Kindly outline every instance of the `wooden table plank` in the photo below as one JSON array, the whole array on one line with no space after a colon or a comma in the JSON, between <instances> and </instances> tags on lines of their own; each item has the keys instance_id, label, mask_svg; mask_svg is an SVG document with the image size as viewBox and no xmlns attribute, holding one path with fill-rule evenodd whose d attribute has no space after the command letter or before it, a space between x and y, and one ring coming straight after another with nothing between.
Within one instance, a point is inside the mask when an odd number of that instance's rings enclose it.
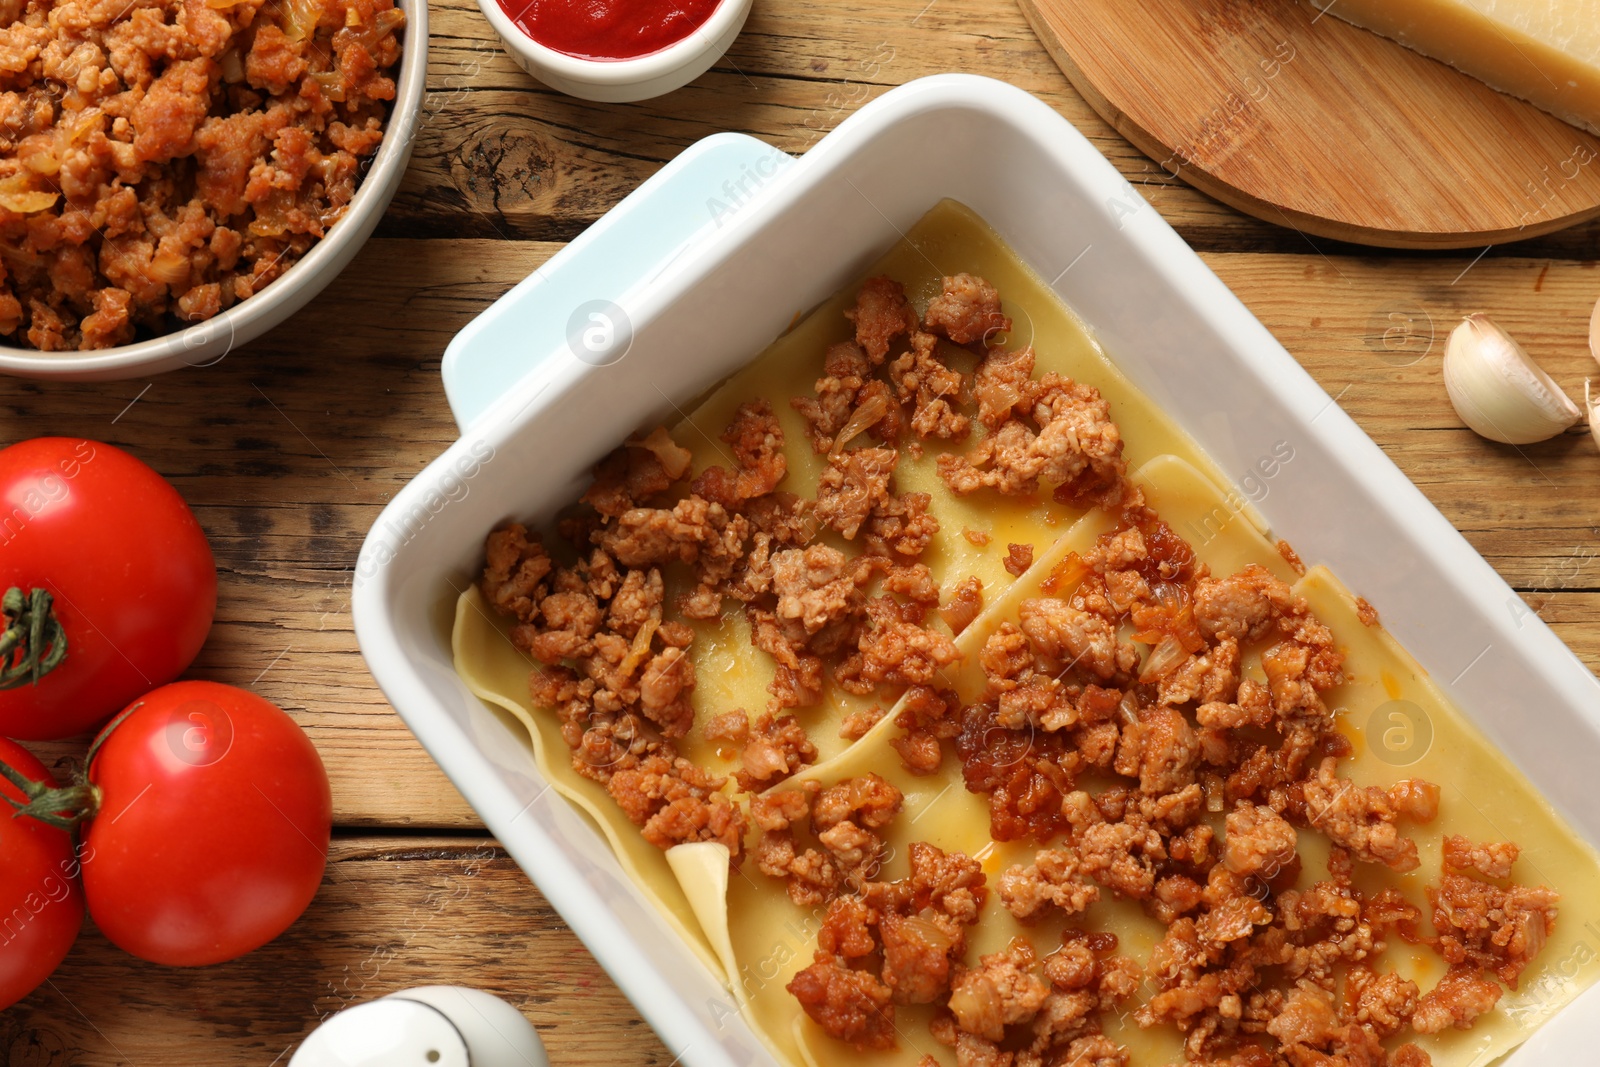
<instances>
[{"instance_id":1,"label":"wooden table plank","mask_svg":"<svg viewBox=\"0 0 1600 1067\"><path fill-rule=\"evenodd\" d=\"M506 854L485 837L410 839L354 838L337 841L321 891L302 920L276 941L239 961L205 969L162 968L133 959L89 927L50 982L0 1018L0 1044L11 1067L204 1067L280 1064L318 1021L337 1010L419 984L466 984L504 997L535 1023L556 1065L605 1067L617 1063L665 1067L673 1060L564 923Z\"/></svg>"}]
</instances>

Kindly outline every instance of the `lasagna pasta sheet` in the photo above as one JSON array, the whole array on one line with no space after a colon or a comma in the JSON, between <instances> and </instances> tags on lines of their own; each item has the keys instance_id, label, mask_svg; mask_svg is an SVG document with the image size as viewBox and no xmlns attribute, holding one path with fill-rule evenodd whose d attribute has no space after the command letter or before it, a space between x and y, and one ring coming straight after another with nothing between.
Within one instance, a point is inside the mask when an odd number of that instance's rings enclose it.
<instances>
[{"instance_id":1,"label":"lasagna pasta sheet","mask_svg":"<svg viewBox=\"0 0 1600 1067\"><path fill-rule=\"evenodd\" d=\"M1390 884L1428 912L1423 887L1437 879L1445 835L1521 843L1518 879L1559 889L1562 911L1550 943L1496 1010L1468 1030L1416 1038L1440 1067L1480 1067L1505 1054L1600 976L1600 859L1430 681L1421 667L1380 627L1363 625L1354 596L1321 566L1298 576L1270 541L1256 513L1186 436L1120 375L1070 312L966 209L946 202L869 271L898 278L918 306L938 291L940 275L969 270L995 283L1017 328L1013 344L1034 343L1040 372L1056 371L1099 387L1123 433L1132 476L1164 519L1219 576L1256 562L1291 584L1333 632L1346 656L1347 681L1325 696L1355 750L1343 773L1358 783L1380 785L1418 776L1443 787L1439 818L1427 826L1407 826L1423 860L1418 870L1402 875L1361 863L1356 884L1369 893ZM783 987L811 961L823 910L794 906L781 883L748 868L729 872L723 845L691 844L663 853L644 841L601 786L574 773L554 715L529 705L527 678L531 665L473 589L458 603L454 634L456 667L474 693L525 725L540 771L606 835L624 868L699 957L729 985L729 1009L742 1011L780 1059L791 1064L914 1065L924 1054L949 1065L954 1055L928 1035L931 1007L900 1008L897 1049L857 1053L823 1035ZM979 699L985 682L976 652L1071 552L1086 553L1111 522L1104 514L980 493L957 499L935 473L936 441L919 457L904 453L895 478L900 492L930 492L941 529L924 559L943 588L972 574L983 580L985 610L956 640L965 657L943 682L968 702ZM1035 844L991 840L987 799L965 790L959 761L948 752L939 772L923 778L908 773L888 741L899 733L893 710L853 744L838 737L844 717L875 702L830 688L821 706L798 712L820 754L816 763L777 788L814 778L825 785L874 771L903 791L905 808L884 831L892 852L881 878L903 877L907 846L918 840L978 858L990 879L1014 864L1032 862ZM782 489L811 497L825 461L809 448L805 424L786 401L810 394L825 346L848 336L842 312L854 286L820 308L714 393L672 432L700 469L726 460L717 437L741 401L765 396L784 424L789 472ZM720 620L695 624L696 727L682 745L683 755L720 774L736 769L736 754L704 741L698 728L719 712L766 707L772 664L752 647L743 614L729 611ZM1134 903L1105 895L1071 925L1118 934L1122 952L1142 962L1166 929ZM1061 944L1062 920L1020 925L992 893L966 950L970 962L1023 936L1044 956ZM1132 1023L1133 1004L1119 1017L1105 1016L1107 1036L1130 1047L1134 1065L1181 1062L1181 1035L1167 1027L1143 1032ZM1437 955L1394 939L1382 961L1428 990L1444 972ZM1325 838L1301 834L1302 887L1327 876ZM1293 475L1293 448L1285 441L1243 483ZM1009 543L1032 545L1034 565L1015 579L1002 566ZM1261 677L1256 649L1245 651L1246 672ZM963 528L991 535L983 546L963 536Z\"/></svg>"},{"instance_id":2,"label":"lasagna pasta sheet","mask_svg":"<svg viewBox=\"0 0 1600 1067\"><path fill-rule=\"evenodd\" d=\"M646 842L631 823L624 817L603 786L574 772L557 718L546 709L533 708L526 681L534 663L511 643L506 622L493 614L474 585L458 598L452 635L452 647L455 669L471 691L488 705L512 716L527 733L536 765L554 790L581 812L606 838L622 867L703 962L725 980L725 968L679 885L665 853Z\"/></svg>"}]
</instances>

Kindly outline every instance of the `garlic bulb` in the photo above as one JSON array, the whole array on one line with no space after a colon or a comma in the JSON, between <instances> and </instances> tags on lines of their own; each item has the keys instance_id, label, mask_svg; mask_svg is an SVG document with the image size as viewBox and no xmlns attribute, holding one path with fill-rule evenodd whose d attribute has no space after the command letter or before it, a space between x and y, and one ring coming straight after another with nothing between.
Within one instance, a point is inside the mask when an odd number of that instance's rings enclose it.
<instances>
[{"instance_id":1,"label":"garlic bulb","mask_svg":"<svg viewBox=\"0 0 1600 1067\"><path fill-rule=\"evenodd\" d=\"M1558 435L1580 421L1585 414L1506 332L1481 313L1468 316L1449 336L1443 363L1444 380L1454 408L1468 428L1493 441L1515 445L1536 443Z\"/></svg>"}]
</instances>

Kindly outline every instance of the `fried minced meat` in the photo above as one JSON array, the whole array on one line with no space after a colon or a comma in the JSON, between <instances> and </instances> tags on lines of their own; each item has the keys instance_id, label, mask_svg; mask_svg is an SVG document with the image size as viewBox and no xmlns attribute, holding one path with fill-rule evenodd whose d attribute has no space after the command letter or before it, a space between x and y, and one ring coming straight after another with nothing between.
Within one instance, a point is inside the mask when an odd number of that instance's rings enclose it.
<instances>
[{"instance_id":1,"label":"fried minced meat","mask_svg":"<svg viewBox=\"0 0 1600 1067\"><path fill-rule=\"evenodd\" d=\"M1041 961L1031 943L1016 940L1004 951L984 955L975 968L960 968L952 980L947 1010L936 1016L929 1028L937 1041L955 1047L958 1063L1034 1067L1052 1064L1127 1067L1130 1053L1102 1033L1102 1013L1115 1011L1139 988L1141 969L1130 958L1114 955L1118 940L1113 935L1089 934L1070 929L1064 931L1061 947Z\"/></svg>"},{"instance_id":2,"label":"fried minced meat","mask_svg":"<svg viewBox=\"0 0 1600 1067\"><path fill-rule=\"evenodd\" d=\"M391 0L299 0L289 3L158 0L110 4L95 0L9 0L0 23L0 310L0 334L7 344L49 351L103 349L206 320L261 291L289 269L346 214L369 163L384 139L407 17Z\"/></svg>"},{"instance_id":3,"label":"fried minced meat","mask_svg":"<svg viewBox=\"0 0 1600 1067\"><path fill-rule=\"evenodd\" d=\"M962 345L978 342L988 343L993 334L1009 330L1012 322L1002 313L1000 295L993 285L980 277L964 273L942 278L941 293L931 301L923 317L923 327L928 331L941 334L953 342Z\"/></svg>"},{"instance_id":4,"label":"fried minced meat","mask_svg":"<svg viewBox=\"0 0 1600 1067\"><path fill-rule=\"evenodd\" d=\"M926 511L932 499L925 493L895 494L892 476L900 454L893 448L858 448L830 456L828 468L820 475L817 499L811 513L819 524L832 528L850 542L859 538L868 553L899 561L915 560L922 555L939 529L937 520Z\"/></svg>"},{"instance_id":5,"label":"fried minced meat","mask_svg":"<svg viewBox=\"0 0 1600 1067\"><path fill-rule=\"evenodd\" d=\"M1373 786L1361 786L1336 776L1337 759L1329 757L1321 761L1314 775L1301 783L1307 819L1314 828L1361 859L1382 864L1401 872L1416 869L1418 862L1416 843L1403 835L1397 824L1403 812L1387 790Z\"/></svg>"},{"instance_id":6,"label":"fried minced meat","mask_svg":"<svg viewBox=\"0 0 1600 1067\"><path fill-rule=\"evenodd\" d=\"M1227 816L1222 860L1229 872L1241 878L1257 878L1269 882L1295 862L1298 848L1298 835L1293 825L1269 807L1241 800Z\"/></svg>"},{"instance_id":7,"label":"fried minced meat","mask_svg":"<svg viewBox=\"0 0 1600 1067\"><path fill-rule=\"evenodd\" d=\"M741 789L750 793L758 793L790 777L816 760L817 749L810 740L802 723L792 715L774 716L764 711L752 721L742 709L737 709L709 720L701 732L707 740L732 742L740 746L741 769L733 774Z\"/></svg>"},{"instance_id":8,"label":"fried minced meat","mask_svg":"<svg viewBox=\"0 0 1600 1067\"><path fill-rule=\"evenodd\" d=\"M769 714L821 701L830 671L853 693L925 683L957 658L948 636L927 626L926 611L937 606L938 590L916 562L939 529L926 494L895 495L890 477L899 455L894 449L857 449L835 457L814 501L777 490L787 470L782 427L765 400L741 404L720 438L732 465L707 467L687 483L691 458L663 429L627 443L596 466L596 480L582 499L594 515L567 521L579 541L592 543L619 574L688 566L695 584L677 597L674 606L685 619L708 620L721 616L729 597L743 605L755 647L773 658L776 668ZM547 556L520 548L528 533L495 537L484 577L485 593L501 611L528 614L527 595L549 576L537 573ZM583 653L600 628L588 624L598 605L557 600L553 606L565 612L553 634L528 635L540 659L553 664ZM855 556L814 540L821 529L836 529L863 548ZM651 693L661 693L673 679L657 663ZM869 599L868 588L881 577L884 595ZM763 772L748 777L751 783L777 780Z\"/></svg>"},{"instance_id":9,"label":"fried minced meat","mask_svg":"<svg viewBox=\"0 0 1600 1067\"><path fill-rule=\"evenodd\" d=\"M917 327L917 319L901 284L885 276L878 276L863 282L854 305L844 313L854 326L856 342L865 352L874 366L883 363L895 338L909 333Z\"/></svg>"},{"instance_id":10,"label":"fried minced meat","mask_svg":"<svg viewBox=\"0 0 1600 1067\"><path fill-rule=\"evenodd\" d=\"M873 772L834 784L820 791L811 805L811 827L818 840L839 862L845 871L847 880L854 884L876 875L881 865L884 845L878 833L901 809L903 797L898 789Z\"/></svg>"},{"instance_id":11,"label":"fried minced meat","mask_svg":"<svg viewBox=\"0 0 1600 1067\"><path fill-rule=\"evenodd\" d=\"M898 753L905 768L914 775L924 776L936 773L942 766L946 741L955 739L961 730L959 697L952 691L920 685L908 688L901 702L901 708L896 717L896 725L902 729L900 735L889 739L889 743Z\"/></svg>"},{"instance_id":12,"label":"fried minced meat","mask_svg":"<svg viewBox=\"0 0 1600 1067\"><path fill-rule=\"evenodd\" d=\"M909 847L909 872L905 878L890 882L863 881L830 901L822 919L813 964L797 973L786 987L806 1012L826 1033L859 1049L885 1049L896 1045L895 1005L932 1004L949 996L952 979L961 973L968 928L977 922L987 891L980 864L958 852L947 853L924 841Z\"/></svg>"},{"instance_id":13,"label":"fried minced meat","mask_svg":"<svg viewBox=\"0 0 1600 1067\"><path fill-rule=\"evenodd\" d=\"M1010 356L993 357L1011 324L1001 311L999 294L989 282L973 275L959 274L943 278L941 293L933 298L920 322L900 283L882 275L865 281L845 314L854 329L854 338L829 347L822 377L815 382L814 396L793 398L791 404L807 421L813 450L834 455L864 432L887 444L897 441L908 431L918 440L964 441L972 432L973 418L968 412L978 377L959 368L964 352L979 351L1004 363ZM994 383L984 378L984 386L992 396ZM1023 377L1031 375L1031 353Z\"/></svg>"},{"instance_id":14,"label":"fried minced meat","mask_svg":"<svg viewBox=\"0 0 1600 1067\"><path fill-rule=\"evenodd\" d=\"M1548 888L1499 883L1509 878L1517 851L1491 845L1478 845L1461 838L1451 838L1446 841L1441 882L1428 888L1437 949L1448 963L1494 975L1514 989L1523 971L1543 948L1555 924L1559 894ZM1479 872L1497 879L1478 877Z\"/></svg>"},{"instance_id":15,"label":"fried minced meat","mask_svg":"<svg viewBox=\"0 0 1600 1067\"><path fill-rule=\"evenodd\" d=\"M645 437L629 441L603 459L594 472L594 481L580 500L608 518L617 518L649 498L670 488L674 482L684 477L692 462L692 453L678 445L663 427L658 427Z\"/></svg>"},{"instance_id":16,"label":"fried minced meat","mask_svg":"<svg viewBox=\"0 0 1600 1067\"><path fill-rule=\"evenodd\" d=\"M933 684L943 670L960 658L949 636L927 625L930 594L936 604L937 592L925 570L902 567L884 556L866 555L851 557L825 544L785 551L771 557L771 593L747 605L754 645L772 655L778 669L772 686L773 710L814 704L821 700L824 658L835 658L834 680L847 692L868 696L884 686L899 687ZM868 597L868 586L877 575L883 575L883 594Z\"/></svg>"},{"instance_id":17,"label":"fried minced meat","mask_svg":"<svg viewBox=\"0 0 1600 1067\"><path fill-rule=\"evenodd\" d=\"M899 457L898 451L891 448L857 448L829 457L829 466L820 476L817 500L813 513L820 522L835 529L847 540L854 540L875 509L883 504L890 495L890 482Z\"/></svg>"},{"instance_id":18,"label":"fried minced meat","mask_svg":"<svg viewBox=\"0 0 1600 1067\"><path fill-rule=\"evenodd\" d=\"M520 524L512 524L490 534L486 543L486 565L480 584L485 597L496 610L524 621L537 612L539 602L548 590L547 579L554 565L537 536L530 537L527 528Z\"/></svg>"},{"instance_id":19,"label":"fried minced meat","mask_svg":"<svg viewBox=\"0 0 1600 1067\"><path fill-rule=\"evenodd\" d=\"M1389 1040L1472 1023L1518 977L1548 937L1558 897L1551 890L1506 884L1518 854L1513 844L1447 839L1441 882L1428 890L1436 935L1422 935L1419 910L1393 889L1364 895L1353 878L1358 863L1405 872L1417 867L1417 849L1404 827L1437 817L1439 788L1414 778L1385 787L1359 785L1339 772L1350 749L1323 697L1344 680L1343 663L1330 631L1286 583L1261 566L1214 578L1176 534L1135 501L1123 503L1119 524L1084 554L1055 563L1041 596L1021 604L1017 624L1001 623L979 654L986 682L981 699L962 708L957 748L967 788L988 798L994 840L1037 842L1036 858L1003 871L996 883L1002 903L1024 922L1062 911L1071 916L1109 895L1134 901L1168 928L1146 968L1154 993L1135 1013L1140 1026L1176 1026L1191 1062L1269 1067L1423 1067L1427 1054L1410 1044L1386 1051ZM1453 970L1428 992L1381 966L1391 938L1431 945ZM993 1018L983 1028L947 1033L961 1057L1013 1056L1015 1043L995 1044ZM1313 833L1333 843L1327 876L1303 885L1300 845Z\"/></svg>"},{"instance_id":20,"label":"fried minced meat","mask_svg":"<svg viewBox=\"0 0 1600 1067\"><path fill-rule=\"evenodd\" d=\"M712 775L682 757L671 759L657 754L627 768L614 771L607 783L608 790L630 820L640 826L643 837L663 850L684 842L709 841L723 843L735 858L741 853L746 824L743 812L720 791L725 779Z\"/></svg>"},{"instance_id":21,"label":"fried minced meat","mask_svg":"<svg viewBox=\"0 0 1600 1067\"><path fill-rule=\"evenodd\" d=\"M557 564L539 538L515 523L489 535L481 591L493 609L511 617L510 640L539 663L529 680L532 703L555 710L576 772L603 784L647 839L663 848L687 841L720 841L737 857L744 846L745 815L724 791L725 780L682 758L676 745L694 726L692 628L667 616L664 568L681 564L692 565L703 589L714 589L731 580L749 522L720 503L692 493L669 505L662 495L683 484L692 458L663 429L627 443L601 461L584 499L593 517L563 526L575 539L571 564ZM781 437L771 438L770 409L746 406L724 437L734 447L740 472L729 482L742 490L765 492L782 475ZM779 725L765 722L765 739L797 764L815 757ZM760 773L777 773L763 764Z\"/></svg>"},{"instance_id":22,"label":"fried minced meat","mask_svg":"<svg viewBox=\"0 0 1600 1067\"><path fill-rule=\"evenodd\" d=\"M1040 849L1031 864L1013 866L1002 873L997 882L998 893L1008 911L1021 921L1036 920L1045 914L1056 912L1072 915L1081 912L1100 898L1100 890L1084 871L1078 849Z\"/></svg>"},{"instance_id":23,"label":"fried minced meat","mask_svg":"<svg viewBox=\"0 0 1600 1067\"><path fill-rule=\"evenodd\" d=\"M987 431L992 432L1014 417L1027 417L1034 392L1033 374L1037 357L1030 345L1016 350L996 348L988 352L975 371L972 389L978 408L978 419Z\"/></svg>"},{"instance_id":24,"label":"fried minced meat","mask_svg":"<svg viewBox=\"0 0 1600 1067\"><path fill-rule=\"evenodd\" d=\"M818 783L809 780L797 788L780 790L751 797L750 818L762 834L751 852L757 869L767 876L784 880L787 892L797 906L814 907L831 899L844 884L844 872L825 848L808 846L801 837L809 822L812 802L820 788Z\"/></svg>"},{"instance_id":25,"label":"fried minced meat","mask_svg":"<svg viewBox=\"0 0 1600 1067\"><path fill-rule=\"evenodd\" d=\"M730 424L720 436L720 440L732 449L734 469L717 465L708 467L695 478L692 486L694 493L721 504L731 512L750 500L771 493L787 474L787 459L784 453L784 432L766 399L758 399L742 403Z\"/></svg>"},{"instance_id":26,"label":"fried minced meat","mask_svg":"<svg viewBox=\"0 0 1600 1067\"><path fill-rule=\"evenodd\" d=\"M1443 845L1442 862L1447 873L1472 874L1485 879L1504 879L1510 877L1513 867L1520 855L1520 847L1512 842L1475 842L1461 835L1450 835L1445 838Z\"/></svg>"},{"instance_id":27,"label":"fried minced meat","mask_svg":"<svg viewBox=\"0 0 1600 1067\"><path fill-rule=\"evenodd\" d=\"M924 553L939 529L938 521L929 511L931 497L928 493L914 492L896 496L890 496L876 506L867 521L865 543L868 550L897 561L917 559Z\"/></svg>"},{"instance_id":28,"label":"fried minced meat","mask_svg":"<svg viewBox=\"0 0 1600 1067\"><path fill-rule=\"evenodd\" d=\"M1017 404L1027 406L1025 417L1012 412L965 454L945 453L937 461L939 474L951 491L964 496L986 488L1010 496L1031 496L1047 483L1061 502L1074 503L1112 497L1127 473L1120 432L1110 415L1109 405L1095 388L1051 373L1025 386L1026 392Z\"/></svg>"},{"instance_id":29,"label":"fried minced meat","mask_svg":"<svg viewBox=\"0 0 1600 1067\"><path fill-rule=\"evenodd\" d=\"M971 418L961 410L968 402L968 386L966 376L954 369L939 351L939 338L932 334L918 330L911 333L910 348L889 365L888 374L898 400L910 409L909 427L921 438L931 437L960 441L971 433Z\"/></svg>"},{"instance_id":30,"label":"fried minced meat","mask_svg":"<svg viewBox=\"0 0 1600 1067\"><path fill-rule=\"evenodd\" d=\"M1007 554L1004 564L1006 571L1015 577L1019 577L1032 565L1034 554L1034 547L1030 544L1024 544L1010 543L1008 547Z\"/></svg>"},{"instance_id":31,"label":"fried minced meat","mask_svg":"<svg viewBox=\"0 0 1600 1067\"><path fill-rule=\"evenodd\" d=\"M1452 1028L1465 1030L1470 1028L1476 1019L1494 1008L1503 994L1501 986L1474 967L1458 966L1450 969L1434 988L1420 998L1409 1019L1412 1029L1419 1034L1433 1034Z\"/></svg>"},{"instance_id":32,"label":"fried minced meat","mask_svg":"<svg viewBox=\"0 0 1600 1067\"><path fill-rule=\"evenodd\" d=\"M878 874L886 850L880 832L900 810L904 799L898 789L874 773L822 787L815 781L806 781L797 788L782 788L751 797L751 819L762 833L752 852L760 873L783 880L789 896L798 906L811 907L827 902L845 888L857 888Z\"/></svg>"},{"instance_id":33,"label":"fried minced meat","mask_svg":"<svg viewBox=\"0 0 1600 1067\"><path fill-rule=\"evenodd\" d=\"M824 358L823 375L814 384L815 397L792 397L790 404L807 421L812 449L819 454L837 453L865 432L883 442L897 441L903 432L903 410L886 382L873 376L873 362L858 343L840 342L829 347Z\"/></svg>"},{"instance_id":34,"label":"fried minced meat","mask_svg":"<svg viewBox=\"0 0 1600 1067\"><path fill-rule=\"evenodd\" d=\"M940 610L940 616L953 633L958 636L981 614L984 601L982 580L975 576L968 576L955 584Z\"/></svg>"},{"instance_id":35,"label":"fried minced meat","mask_svg":"<svg viewBox=\"0 0 1600 1067\"><path fill-rule=\"evenodd\" d=\"M786 517L784 502L769 499L787 471L782 428L766 401L754 401L741 406L719 439L731 448L734 467L710 466L693 479L688 493L671 502L660 497L688 476L690 456L660 428L641 440L628 442L596 467L596 480L581 500L596 510L600 521L592 525L587 536L625 567L691 565L697 584L678 597L677 609L689 619L709 619L719 616L725 595L738 595L747 557L774 541L774 531Z\"/></svg>"},{"instance_id":36,"label":"fried minced meat","mask_svg":"<svg viewBox=\"0 0 1600 1067\"><path fill-rule=\"evenodd\" d=\"M775 549L757 532L758 549L747 558L736 595L745 601L754 644L776 662L771 711L814 705L822 698L826 660L834 660L833 678L846 691L866 696L879 688L928 684L959 657L951 638L928 625L927 610L938 605L939 595L926 568L915 564L938 531L937 521L927 512L928 494L894 494L891 476L899 454L889 448L863 449L832 456L808 515L818 523L862 544L863 552L853 556L827 544ZM882 595L868 596L870 585L881 577Z\"/></svg>"},{"instance_id":37,"label":"fried minced meat","mask_svg":"<svg viewBox=\"0 0 1600 1067\"><path fill-rule=\"evenodd\" d=\"M924 626L924 607L914 602L902 603L889 596L878 596L867 601L865 611L866 626L859 639L857 652L847 657L834 675L845 691L863 695L869 694L884 686L902 687L934 684L940 680L944 670L959 660L961 655L951 638L940 631Z\"/></svg>"}]
</instances>

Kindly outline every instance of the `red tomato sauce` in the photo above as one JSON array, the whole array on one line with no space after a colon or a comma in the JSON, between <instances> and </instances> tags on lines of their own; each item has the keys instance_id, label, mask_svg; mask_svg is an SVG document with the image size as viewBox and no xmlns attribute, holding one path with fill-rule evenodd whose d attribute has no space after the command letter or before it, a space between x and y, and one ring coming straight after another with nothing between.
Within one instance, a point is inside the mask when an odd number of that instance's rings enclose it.
<instances>
[{"instance_id":1,"label":"red tomato sauce","mask_svg":"<svg viewBox=\"0 0 1600 1067\"><path fill-rule=\"evenodd\" d=\"M576 57L597 60L621 60L647 55L684 39L708 19L721 0L495 0L510 19L533 40L549 48Z\"/></svg>"}]
</instances>

